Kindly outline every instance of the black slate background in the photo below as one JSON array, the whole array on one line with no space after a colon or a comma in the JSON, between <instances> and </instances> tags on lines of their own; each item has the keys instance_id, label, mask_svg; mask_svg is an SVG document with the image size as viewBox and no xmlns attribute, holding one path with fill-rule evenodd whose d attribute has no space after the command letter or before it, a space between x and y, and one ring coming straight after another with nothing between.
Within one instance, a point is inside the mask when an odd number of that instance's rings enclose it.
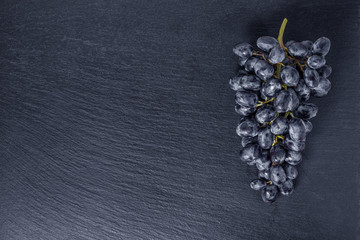
<instances>
[{"instance_id":1,"label":"black slate background","mask_svg":"<svg viewBox=\"0 0 360 240\"><path fill-rule=\"evenodd\" d=\"M10 0L0 2L0 239L50 239L100 239L355 239L358 233L360 113L359 95L359 2L355 0L289 1L124 1L108 0L48 1ZM332 49L326 60L333 66L332 82L334 87L328 97L312 100L319 105L319 114L313 121L314 128L308 139L294 194L290 197L281 197L273 204L264 204L258 194L247 186L255 176L255 170L242 163L238 157L240 140L234 132L239 119L234 112L234 93L228 88L228 80L237 70L236 58L232 53L232 46L239 41L254 43L260 35L277 35L283 17L290 19L285 34L285 40L315 40L322 35L332 39Z\"/></svg>"}]
</instances>

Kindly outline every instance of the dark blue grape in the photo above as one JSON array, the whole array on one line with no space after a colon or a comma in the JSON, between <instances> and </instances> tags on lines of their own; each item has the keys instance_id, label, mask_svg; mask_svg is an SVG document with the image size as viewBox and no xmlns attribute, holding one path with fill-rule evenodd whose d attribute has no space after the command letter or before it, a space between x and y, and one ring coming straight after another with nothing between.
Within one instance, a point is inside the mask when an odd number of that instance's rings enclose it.
<instances>
[{"instance_id":1,"label":"dark blue grape","mask_svg":"<svg viewBox=\"0 0 360 240\"><path fill-rule=\"evenodd\" d=\"M332 70L331 66L330 66L326 64L325 65L317 70L320 76L325 78L329 77L332 72Z\"/></svg>"},{"instance_id":2,"label":"dark blue grape","mask_svg":"<svg viewBox=\"0 0 360 240\"><path fill-rule=\"evenodd\" d=\"M237 134L242 137L254 137L258 135L259 131L259 124L254 120L251 119L247 119L243 121L237 126L236 131Z\"/></svg>"},{"instance_id":3,"label":"dark blue grape","mask_svg":"<svg viewBox=\"0 0 360 240\"><path fill-rule=\"evenodd\" d=\"M294 89L298 95L301 101L307 101L310 97L310 93L311 93L310 89L305 83L304 79L300 79L298 84Z\"/></svg>"},{"instance_id":4,"label":"dark blue grape","mask_svg":"<svg viewBox=\"0 0 360 240\"><path fill-rule=\"evenodd\" d=\"M275 78L270 78L263 84L261 88L261 92L265 97L270 98L274 97L282 88L280 80L279 80Z\"/></svg>"},{"instance_id":5,"label":"dark blue grape","mask_svg":"<svg viewBox=\"0 0 360 240\"><path fill-rule=\"evenodd\" d=\"M303 58L308 54L309 50L306 46L301 43L297 42L295 42L290 45L289 44L288 50L290 55L294 57Z\"/></svg>"},{"instance_id":6,"label":"dark blue grape","mask_svg":"<svg viewBox=\"0 0 360 240\"><path fill-rule=\"evenodd\" d=\"M313 88L317 86L319 83L320 77L317 71L316 70L307 68L304 72L304 80L306 84L309 88Z\"/></svg>"},{"instance_id":7,"label":"dark blue grape","mask_svg":"<svg viewBox=\"0 0 360 240\"><path fill-rule=\"evenodd\" d=\"M273 183L274 184L278 186L285 182L286 180L286 174L284 170L280 165L275 165L277 166L273 166L270 168L271 180Z\"/></svg>"},{"instance_id":8,"label":"dark blue grape","mask_svg":"<svg viewBox=\"0 0 360 240\"><path fill-rule=\"evenodd\" d=\"M239 57L238 61L238 65L242 67L244 67L245 63L247 62L248 58L243 58Z\"/></svg>"},{"instance_id":9,"label":"dark blue grape","mask_svg":"<svg viewBox=\"0 0 360 240\"><path fill-rule=\"evenodd\" d=\"M248 145L249 144L258 142L257 141L257 136L255 137L242 137L241 142L242 147L244 147Z\"/></svg>"},{"instance_id":10,"label":"dark blue grape","mask_svg":"<svg viewBox=\"0 0 360 240\"><path fill-rule=\"evenodd\" d=\"M271 147L270 152L271 161L274 163L278 164L282 164L285 160L286 156L286 151L281 145L277 144L275 144L275 145Z\"/></svg>"},{"instance_id":11,"label":"dark blue grape","mask_svg":"<svg viewBox=\"0 0 360 240\"><path fill-rule=\"evenodd\" d=\"M277 112L280 113L284 113L286 112L295 110L298 107L299 103L299 99L297 96L296 92L291 88L289 89L280 91L276 96L274 102L274 106Z\"/></svg>"},{"instance_id":12,"label":"dark blue grape","mask_svg":"<svg viewBox=\"0 0 360 240\"><path fill-rule=\"evenodd\" d=\"M308 120L304 119L304 121L306 129L306 133L310 133L311 132L313 127L312 123Z\"/></svg>"},{"instance_id":13,"label":"dark blue grape","mask_svg":"<svg viewBox=\"0 0 360 240\"><path fill-rule=\"evenodd\" d=\"M250 44L246 43L239 43L233 48L233 52L237 55L242 58L250 58L248 57L252 56L253 48Z\"/></svg>"},{"instance_id":14,"label":"dark blue grape","mask_svg":"<svg viewBox=\"0 0 360 240\"><path fill-rule=\"evenodd\" d=\"M231 78L229 82L230 88L235 91L238 91L243 89L241 85L240 86L240 81L241 77L236 76L236 77Z\"/></svg>"},{"instance_id":15,"label":"dark blue grape","mask_svg":"<svg viewBox=\"0 0 360 240\"><path fill-rule=\"evenodd\" d=\"M263 124L269 122L275 118L276 116L276 112L274 107L270 105L266 105L266 106L261 107L256 111L255 118L260 124Z\"/></svg>"},{"instance_id":16,"label":"dark blue grape","mask_svg":"<svg viewBox=\"0 0 360 240\"><path fill-rule=\"evenodd\" d=\"M306 136L306 128L305 124L302 119L298 118L294 118L289 121L289 135L292 140L297 141L301 141L305 140Z\"/></svg>"},{"instance_id":17,"label":"dark blue grape","mask_svg":"<svg viewBox=\"0 0 360 240\"><path fill-rule=\"evenodd\" d=\"M262 36L257 39L256 45L261 49L264 51L269 52L272 48L276 47L279 43L278 42L274 37L268 36Z\"/></svg>"},{"instance_id":18,"label":"dark blue grape","mask_svg":"<svg viewBox=\"0 0 360 240\"><path fill-rule=\"evenodd\" d=\"M257 180L253 180L250 184L250 187L254 190L260 190L266 186L266 181L265 181L262 179L255 179Z\"/></svg>"},{"instance_id":19,"label":"dark blue grape","mask_svg":"<svg viewBox=\"0 0 360 240\"><path fill-rule=\"evenodd\" d=\"M260 60L255 63L254 68L255 73L260 79L265 80L266 80L272 77L274 73L274 69L272 65L271 65L267 62L264 60Z\"/></svg>"},{"instance_id":20,"label":"dark blue grape","mask_svg":"<svg viewBox=\"0 0 360 240\"><path fill-rule=\"evenodd\" d=\"M275 135L284 135L288 130L288 120L282 116L279 116L272 122L271 127L271 132Z\"/></svg>"},{"instance_id":21,"label":"dark blue grape","mask_svg":"<svg viewBox=\"0 0 360 240\"><path fill-rule=\"evenodd\" d=\"M295 151L288 151L285 160L287 163L294 166L297 165L301 162L302 158L302 156L301 152Z\"/></svg>"},{"instance_id":22,"label":"dark blue grape","mask_svg":"<svg viewBox=\"0 0 360 240\"><path fill-rule=\"evenodd\" d=\"M254 66L257 62L258 60L259 62L259 58L252 56L254 57L250 57L246 62L244 66L245 70L250 73L253 72L254 72Z\"/></svg>"},{"instance_id":23,"label":"dark blue grape","mask_svg":"<svg viewBox=\"0 0 360 240\"><path fill-rule=\"evenodd\" d=\"M258 144L254 143L255 144L249 144L243 148L240 152L240 159L245 162L253 162L259 159L260 158L262 153L261 152L260 146Z\"/></svg>"},{"instance_id":24,"label":"dark blue grape","mask_svg":"<svg viewBox=\"0 0 360 240\"><path fill-rule=\"evenodd\" d=\"M313 54L319 54L325 56L329 52L331 44L329 39L325 37L320 37L322 38L317 39L314 43L311 50Z\"/></svg>"},{"instance_id":25,"label":"dark blue grape","mask_svg":"<svg viewBox=\"0 0 360 240\"><path fill-rule=\"evenodd\" d=\"M271 132L269 127L263 127L265 128L261 128L258 133L258 143L262 149L270 149L274 140L274 136Z\"/></svg>"},{"instance_id":26,"label":"dark blue grape","mask_svg":"<svg viewBox=\"0 0 360 240\"><path fill-rule=\"evenodd\" d=\"M308 66L313 69L318 69L322 67L326 64L326 61L324 57L319 55L312 55L312 56L308 58L307 63Z\"/></svg>"},{"instance_id":27,"label":"dark blue grape","mask_svg":"<svg viewBox=\"0 0 360 240\"><path fill-rule=\"evenodd\" d=\"M311 50L313 43L313 42L309 40L304 40L306 41L302 41L301 44L303 44L308 50L309 52Z\"/></svg>"},{"instance_id":28,"label":"dark blue grape","mask_svg":"<svg viewBox=\"0 0 360 240\"><path fill-rule=\"evenodd\" d=\"M286 41L285 46L287 48L289 48L290 45L296 41L293 40L291 40L287 42Z\"/></svg>"},{"instance_id":29,"label":"dark blue grape","mask_svg":"<svg viewBox=\"0 0 360 240\"><path fill-rule=\"evenodd\" d=\"M282 184L279 187L281 194L287 196L292 194L294 189L293 183L292 180L288 180L286 181Z\"/></svg>"},{"instance_id":30,"label":"dark blue grape","mask_svg":"<svg viewBox=\"0 0 360 240\"><path fill-rule=\"evenodd\" d=\"M305 148L305 141L296 141L290 138L290 136L286 136L284 141L284 145L287 150L292 151L300 152L304 150Z\"/></svg>"},{"instance_id":31,"label":"dark blue grape","mask_svg":"<svg viewBox=\"0 0 360 240\"><path fill-rule=\"evenodd\" d=\"M248 116L256 111L256 107L254 107L250 108L241 106L242 105L235 104L235 112L243 116Z\"/></svg>"},{"instance_id":32,"label":"dark blue grape","mask_svg":"<svg viewBox=\"0 0 360 240\"><path fill-rule=\"evenodd\" d=\"M258 177L266 180L270 180L271 176L270 172L270 168L269 170L261 171L258 172Z\"/></svg>"},{"instance_id":33,"label":"dark blue grape","mask_svg":"<svg viewBox=\"0 0 360 240\"><path fill-rule=\"evenodd\" d=\"M243 89L255 91L259 91L262 85L262 81L260 79L253 75L244 75L244 76L240 78L240 84Z\"/></svg>"},{"instance_id":34,"label":"dark blue grape","mask_svg":"<svg viewBox=\"0 0 360 240\"><path fill-rule=\"evenodd\" d=\"M290 165L286 165L284 168L287 178L292 180L296 178L298 174L298 171L295 166Z\"/></svg>"},{"instance_id":35,"label":"dark blue grape","mask_svg":"<svg viewBox=\"0 0 360 240\"><path fill-rule=\"evenodd\" d=\"M270 156L268 151L262 151L262 155L261 158L256 161L256 167L257 167L259 171L264 171L269 169L271 165Z\"/></svg>"},{"instance_id":36,"label":"dark blue grape","mask_svg":"<svg viewBox=\"0 0 360 240\"><path fill-rule=\"evenodd\" d=\"M275 64L282 62L285 58L286 54L284 49L282 47L278 46L275 46L270 52L268 59L270 63Z\"/></svg>"},{"instance_id":37,"label":"dark blue grape","mask_svg":"<svg viewBox=\"0 0 360 240\"><path fill-rule=\"evenodd\" d=\"M298 71L293 67L289 66L285 66L287 67L282 68L281 73L281 78L284 84L288 85L286 86L294 87L298 84L300 76Z\"/></svg>"},{"instance_id":38,"label":"dark blue grape","mask_svg":"<svg viewBox=\"0 0 360 240\"><path fill-rule=\"evenodd\" d=\"M278 188L276 186L272 185L267 185L266 187L262 189L261 195L264 202L269 203L274 202L278 193Z\"/></svg>"},{"instance_id":39,"label":"dark blue grape","mask_svg":"<svg viewBox=\"0 0 360 240\"><path fill-rule=\"evenodd\" d=\"M301 103L297 109L296 113L295 115L300 118L305 119L310 119L316 116L318 111L318 107L314 104L310 103Z\"/></svg>"},{"instance_id":40,"label":"dark blue grape","mask_svg":"<svg viewBox=\"0 0 360 240\"><path fill-rule=\"evenodd\" d=\"M316 97L322 97L326 95L327 95L331 88L331 82L327 79L323 77L320 77L319 85L311 90L312 94Z\"/></svg>"},{"instance_id":41,"label":"dark blue grape","mask_svg":"<svg viewBox=\"0 0 360 240\"><path fill-rule=\"evenodd\" d=\"M236 93L236 95L235 99L236 103L242 106L250 108L255 107L257 107L256 106L258 102L258 97L256 93L248 91L241 90Z\"/></svg>"}]
</instances>

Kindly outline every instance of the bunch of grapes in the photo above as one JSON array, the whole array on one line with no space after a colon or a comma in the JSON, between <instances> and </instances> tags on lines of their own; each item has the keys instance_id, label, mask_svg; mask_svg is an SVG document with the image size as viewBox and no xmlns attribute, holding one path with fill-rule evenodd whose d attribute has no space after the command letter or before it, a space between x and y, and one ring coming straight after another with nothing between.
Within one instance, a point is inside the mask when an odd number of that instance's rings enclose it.
<instances>
[{"instance_id":1,"label":"bunch of grapes","mask_svg":"<svg viewBox=\"0 0 360 240\"><path fill-rule=\"evenodd\" d=\"M232 51L239 56L240 69L237 75L230 80L230 88L236 91L235 102L235 111L242 117L236 129L236 133L242 138L241 143L240 159L250 165L256 165L258 171L258 178L250 183L250 187L255 190L261 190L262 199L266 202L273 202L279 193L287 196L293 193L294 181L298 174L296 167L301 161L307 135L312 129L312 124L309 120L317 115L318 109L315 104L307 102L311 95L317 97L325 96L331 88L331 84L328 78L332 71L331 67L326 64L325 57L330 48L330 40L323 36L314 42L307 40L301 42L291 41L283 44L283 33L288 19L284 19L277 39L269 36L264 36L257 39L256 45L261 50L255 50L249 43L241 43L236 45Z\"/></svg>"}]
</instances>

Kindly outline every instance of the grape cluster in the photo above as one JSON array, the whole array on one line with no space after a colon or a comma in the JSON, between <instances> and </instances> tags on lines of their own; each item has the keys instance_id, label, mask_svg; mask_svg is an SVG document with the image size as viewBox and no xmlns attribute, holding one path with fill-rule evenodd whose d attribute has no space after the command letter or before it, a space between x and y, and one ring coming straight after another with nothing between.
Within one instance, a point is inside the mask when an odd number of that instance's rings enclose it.
<instances>
[{"instance_id":1,"label":"grape cluster","mask_svg":"<svg viewBox=\"0 0 360 240\"><path fill-rule=\"evenodd\" d=\"M326 64L325 58L330 48L330 39L322 37L313 42L308 40L300 42L292 41L283 44L283 34L287 20L285 19L281 27L278 38L263 36L257 39L256 45L260 50L255 50L249 43L238 43L232 50L239 58L240 69L237 75L230 80L230 88L236 91L235 100L235 112L241 115L241 120L236 129L236 133L241 137L241 144L240 159L250 165L255 165L258 170L258 178L250 183L250 187L255 190L261 190L262 201L273 202L279 193L286 196L292 194L294 187L294 181L299 173L295 166L301 162L307 134L312 131L312 124L309 120L317 115L318 107L314 104L307 102L311 95L318 97L325 96L331 88L331 84L328 78L332 71L331 67Z\"/></svg>"}]
</instances>

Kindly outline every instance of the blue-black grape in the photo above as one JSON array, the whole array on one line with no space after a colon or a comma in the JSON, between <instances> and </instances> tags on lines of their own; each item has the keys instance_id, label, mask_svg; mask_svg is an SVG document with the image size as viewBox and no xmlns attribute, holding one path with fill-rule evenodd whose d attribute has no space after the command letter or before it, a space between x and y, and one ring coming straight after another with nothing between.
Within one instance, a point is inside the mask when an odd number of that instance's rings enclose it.
<instances>
[{"instance_id":1,"label":"blue-black grape","mask_svg":"<svg viewBox=\"0 0 360 240\"><path fill-rule=\"evenodd\" d=\"M247 58L243 58L239 57L238 62L239 66L243 67L247 61L249 59Z\"/></svg>"},{"instance_id":2,"label":"blue-black grape","mask_svg":"<svg viewBox=\"0 0 360 240\"><path fill-rule=\"evenodd\" d=\"M296 112L296 116L297 116L303 119L310 119L316 116L318 111L318 107L314 104L310 103L301 103L297 109Z\"/></svg>"},{"instance_id":3,"label":"blue-black grape","mask_svg":"<svg viewBox=\"0 0 360 240\"><path fill-rule=\"evenodd\" d=\"M288 130L288 120L283 116L279 116L273 121L270 128L272 133L275 135L284 135Z\"/></svg>"},{"instance_id":4,"label":"blue-black grape","mask_svg":"<svg viewBox=\"0 0 360 240\"><path fill-rule=\"evenodd\" d=\"M258 143L262 149L270 149L274 140L274 135L271 133L270 128L271 127L269 127L260 128L260 129L258 133Z\"/></svg>"},{"instance_id":5,"label":"blue-black grape","mask_svg":"<svg viewBox=\"0 0 360 240\"><path fill-rule=\"evenodd\" d=\"M250 44L246 43L239 43L233 48L233 52L237 55L242 58L250 58L248 57L252 56L253 48Z\"/></svg>"},{"instance_id":6,"label":"blue-black grape","mask_svg":"<svg viewBox=\"0 0 360 240\"><path fill-rule=\"evenodd\" d=\"M288 85L286 86L294 87L297 85L300 78L299 72L293 67L289 66L285 66L287 67L282 68L281 73L281 78L284 84Z\"/></svg>"},{"instance_id":7,"label":"blue-black grape","mask_svg":"<svg viewBox=\"0 0 360 240\"><path fill-rule=\"evenodd\" d=\"M289 179L279 186L279 191L280 189L281 194L287 196L293 193L293 190L294 188L292 180Z\"/></svg>"},{"instance_id":8,"label":"blue-black grape","mask_svg":"<svg viewBox=\"0 0 360 240\"><path fill-rule=\"evenodd\" d=\"M263 36L258 38L256 43L257 47L263 50L264 51L269 52L272 48L276 47L279 43L278 42L274 37L268 36Z\"/></svg>"},{"instance_id":9,"label":"blue-black grape","mask_svg":"<svg viewBox=\"0 0 360 240\"><path fill-rule=\"evenodd\" d=\"M301 141L305 140L306 136L306 128L305 124L302 119L298 118L294 118L289 121L289 135L292 140L297 141Z\"/></svg>"},{"instance_id":10,"label":"blue-black grape","mask_svg":"<svg viewBox=\"0 0 360 240\"><path fill-rule=\"evenodd\" d=\"M260 146L258 144L254 143L255 144L249 144L243 148L240 152L240 159L245 162L250 162L258 160L261 156L262 153L261 152Z\"/></svg>"},{"instance_id":11,"label":"blue-black grape","mask_svg":"<svg viewBox=\"0 0 360 240\"><path fill-rule=\"evenodd\" d=\"M295 110L298 107L299 103L299 99L295 91L291 88L287 89L289 90L283 90L278 93L275 98L274 102L274 106L277 112L280 113L284 113L286 112Z\"/></svg>"},{"instance_id":12,"label":"blue-black grape","mask_svg":"<svg viewBox=\"0 0 360 240\"><path fill-rule=\"evenodd\" d=\"M259 108L256 112L255 117L258 123L263 124L269 122L275 118L276 116L276 111L274 107L270 105L266 105L264 106Z\"/></svg>"},{"instance_id":13,"label":"blue-black grape","mask_svg":"<svg viewBox=\"0 0 360 240\"><path fill-rule=\"evenodd\" d=\"M244 147L248 145L249 144L258 142L257 141L257 136L255 137L242 137L241 142L242 147Z\"/></svg>"},{"instance_id":14,"label":"blue-black grape","mask_svg":"<svg viewBox=\"0 0 360 240\"><path fill-rule=\"evenodd\" d=\"M231 78L229 82L230 88L235 91L243 90L243 89L240 83L241 77L237 76L232 78Z\"/></svg>"},{"instance_id":15,"label":"blue-black grape","mask_svg":"<svg viewBox=\"0 0 360 240\"><path fill-rule=\"evenodd\" d=\"M312 56L308 58L307 63L308 66L313 69L318 69L322 67L326 64L326 61L324 57L320 55L312 55Z\"/></svg>"},{"instance_id":16,"label":"blue-black grape","mask_svg":"<svg viewBox=\"0 0 360 240\"><path fill-rule=\"evenodd\" d=\"M253 180L250 184L250 187L254 190L260 190L266 186L266 181L265 181L261 179L255 179L257 180Z\"/></svg>"},{"instance_id":17,"label":"blue-black grape","mask_svg":"<svg viewBox=\"0 0 360 240\"><path fill-rule=\"evenodd\" d=\"M285 136L284 144L285 148L286 148L290 151L295 151L300 152L304 150L305 148L305 141L296 141L290 138L290 136Z\"/></svg>"},{"instance_id":18,"label":"blue-black grape","mask_svg":"<svg viewBox=\"0 0 360 240\"><path fill-rule=\"evenodd\" d=\"M247 119L243 121L237 126L236 131L237 134L242 137L254 137L258 135L259 131L259 124L254 120L251 119Z\"/></svg>"},{"instance_id":19,"label":"blue-black grape","mask_svg":"<svg viewBox=\"0 0 360 240\"><path fill-rule=\"evenodd\" d=\"M320 37L322 38L317 39L314 43L311 50L313 54L319 54L324 56L327 55L330 49L331 44L329 39L325 37Z\"/></svg>"},{"instance_id":20,"label":"blue-black grape","mask_svg":"<svg viewBox=\"0 0 360 240\"><path fill-rule=\"evenodd\" d=\"M271 163L270 159L270 155L268 151L264 150L266 151L262 151L262 153L261 157L257 160L256 161L256 167L257 167L259 171L264 171L270 169Z\"/></svg>"},{"instance_id":21,"label":"blue-black grape","mask_svg":"<svg viewBox=\"0 0 360 240\"><path fill-rule=\"evenodd\" d=\"M301 43L297 42L295 42L290 45L289 44L288 50L290 55L294 57L303 58L308 54L309 50L306 46Z\"/></svg>"},{"instance_id":22,"label":"blue-black grape","mask_svg":"<svg viewBox=\"0 0 360 240\"><path fill-rule=\"evenodd\" d=\"M326 95L327 95L331 88L331 82L327 79L323 77L320 77L319 83L318 86L312 89L311 90L312 94L316 97L322 97Z\"/></svg>"},{"instance_id":23,"label":"blue-black grape","mask_svg":"<svg viewBox=\"0 0 360 240\"><path fill-rule=\"evenodd\" d=\"M235 99L236 103L242 106L250 108L255 107L258 102L258 97L256 93L250 91L246 91L242 90L236 93Z\"/></svg>"},{"instance_id":24,"label":"blue-black grape","mask_svg":"<svg viewBox=\"0 0 360 240\"><path fill-rule=\"evenodd\" d=\"M270 169L264 171L260 171L258 172L258 176L260 179L264 179L269 181L271 177Z\"/></svg>"},{"instance_id":25,"label":"blue-black grape","mask_svg":"<svg viewBox=\"0 0 360 240\"><path fill-rule=\"evenodd\" d=\"M248 59L245 63L244 67L246 71L250 73L254 72L254 67L257 62L258 60L259 62L259 58L258 58L254 56L249 58Z\"/></svg>"},{"instance_id":26,"label":"blue-black grape","mask_svg":"<svg viewBox=\"0 0 360 240\"><path fill-rule=\"evenodd\" d=\"M300 43L303 44L308 50L309 52L311 50L313 43L313 42L309 40L305 40Z\"/></svg>"},{"instance_id":27,"label":"blue-black grape","mask_svg":"<svg viewBox=\"0 0 360 240\"><path fill-rule=\"evenodd\" d=\"M262 81L257 77L253 75L245 75L241 77L239 82L242 88L246 90L257 91L259 91L262 85Z\"/></svg>"},{"instance_id":28,"label":"blue-black grape","mask_svg":"<svg viewBox=\"0 0 360 240\"><path fill-rule=\"evenodd\" d=\"M272 65L271 65L267 62L264 60L260 60L255 63L254 68L255 73L260 79L265 80L266 80L272 77L274 73L274 69Z\"/></svg>"},{"instance_id":29,"label":"blue-black grape","mask_svg":"<svg viewBox=\"0 0 360 240\"><path fill-rule=\"evenodd\" d=\"M276 197L278 193L278 188L276 186L272 185L268 185L262 189L261 195L264 202L266 202L270 203L274 201L275 201Z\"/></svg>"},{"instance_id":30,"label":"blue-black grape","mask_svg":"<svg viewBox=\"0 0 360 240\"><path fill-rule=\"evenodd\" d=\"M302 156L301 152L297 151L287 151L287 155L285 159L286 162L291 165L295 165L294 166L299 164L302 160Z\"/></svg>"},{"instance_id":31,"label":"blue-black grape","mask_svg":"<svg viewBox=\"0 0 360 240\"><path fill-rule=\"evenodd\" d=\"M306 84L309 88L313 88L317 86L319 83L320 77L317 71L316 70L307 68L304 72L304 80Z\"/></svg>"},{"instance_id":32,"label":"blue-black grape","mask_svg":"<svg viewBox=\"0 0 360 240\"><path fill-rule=\"evenodd\" d=\"M275 145L271 147L270 152L271 161L276 164L281 164L285 161L286 155L286 151L281 145L277 144L275 144Z\"/></svg>"},{"instance_id":33,"label":"blue-black grape","mask_svg":"<svg viewBox=\"0 0 360 240\"><path fill-rule=\"evenodd\" d=\"M312 123L308 120L304 119L304 121L306 129L306 133L310 133L311 132L313 127Z\"/></svg>"},{"instance_id":34,"label":"blue-black grape","mask_svg":"<svg viewBox=\"0 0 360 240\"><path fill-rule=\"evenodd\" d=\"M270 51L268 59L270 63L275 64L282 62L285 58L286 54L284 49L282 47L278 46L276 46Z\"/></svg>"},{"instance_id":35,"label":"blue-black grape","mask_svg":"<svg viewBox=\"0 0 360 240\"><path fill-rule=\"evenodd\" d=\"M282 88L280 80L279 80L275 78L270 78L262 85L261 89L261 93L268 98L271 98L275 96Z\"/></svg>"},{"instance_id":36,"label":"blue-black grape","mask_svg":"<svg viewBox=\"0 0 360 240\"><path fill-rule=\"evenodd\" d=\"M320 76L325 78L329 77L332 72L332 67L329 65L325 64L325 65L317 70Z\"/></svg>"},{"instance_id":37,"label":"blue-black grape","mask_svg":"<svg viewBox=\"0 0 360 240\"><path fill-rule=\"evenodd\" d=\"M291 41L288 41L285 43L285 47L288 48L290 48L288 47L296 41L292 40L289 40Z\"/></svg>"},{"instance_id":38,"label":"blue-black grape","mask_svg":"<svg viewBox=\"0 0 360 240\"><path fill-rule=\"evenodd\" d=\"M235 112L243 116L248 116L256 111L256 107L244 107L240 105L236 104L235 105Z\"/></svg>"},{"instance_id":39,"label":"blue-black grape","mask_svg":"<svg viewBox=\"0 0 360 240\"><path fill-rule=\"evenodd\" d=\"M292 180L296 178L298 174L298 171L295 166L291 165L289 165L287 164L284 168L287 178Z\"/></svg>"},{"instance_id":40,"label":"blue-black grape","mask_svg":"<svg viewBox=\"0 0 360 240\"><path fill-rule=\"evenodd\" d=\"M309 87L306 84L304 80L305 79L300 79L298 84L294 89L298 95L299 99L302 101L307 101L310 97L311 91Z\"/></svg>"},{"instance_id":41,"label":"blue-black grape","mask_svg":"<svg viewBox=\"0 0 360 240\"><path fill-rule=\"evenodd\" d=\"M284 170L281 165L277 165L270 168L270 170L271 178L270 178L273 183L278 186L285 182L286 180L286 174Z\"/></svg>"}]
</instances>

